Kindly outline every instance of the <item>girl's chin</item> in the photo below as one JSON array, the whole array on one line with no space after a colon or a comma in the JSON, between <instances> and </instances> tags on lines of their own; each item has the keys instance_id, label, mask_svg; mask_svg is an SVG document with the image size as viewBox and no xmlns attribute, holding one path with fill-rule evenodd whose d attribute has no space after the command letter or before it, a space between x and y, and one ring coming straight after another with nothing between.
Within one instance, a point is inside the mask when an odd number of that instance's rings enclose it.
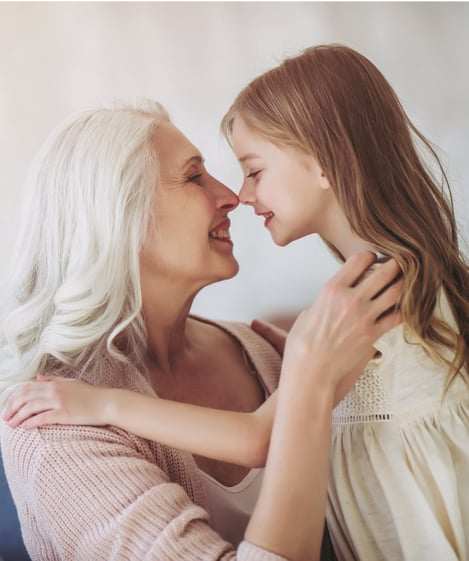
<instances>
[{"instance_id":1,"label":"girl's chin","mask_svg":"<svg viewBox=\"0 0 469 561\"><path fill-rule=\"evenodd\" d=\"M277 246L282 247L283 247L289 244L292 240L291 238L284 235L280 235L279 233L273 232L269 232L271 233L271 237L273 241Z\"/></svg>"}]
</instances>

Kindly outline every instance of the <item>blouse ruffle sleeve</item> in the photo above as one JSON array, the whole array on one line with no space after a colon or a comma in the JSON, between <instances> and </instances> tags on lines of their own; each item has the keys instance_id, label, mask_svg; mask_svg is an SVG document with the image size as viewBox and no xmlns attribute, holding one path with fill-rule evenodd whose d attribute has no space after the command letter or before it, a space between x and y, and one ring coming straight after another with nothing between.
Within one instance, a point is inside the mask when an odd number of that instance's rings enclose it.
<instances>
[{"instance_id":1,"label":"blouse ruffle sleeve","mask_svg":"<svg viewBox=\"0 0 469 561\"><path fill-rule=\"evenodd\" d=\"M403 329L401 325L381 338L375 346L381 353L381 357L370 362L351 391L334 410L331 456L332 472L327 519L338 560L409 561L467 561L469 556L469 387L462 377L456 378L445 394L444 390L448 369L430 359L423 349L404 338ZM442 313L449 313L443 302Z\"/></svg>"}]
</instances>

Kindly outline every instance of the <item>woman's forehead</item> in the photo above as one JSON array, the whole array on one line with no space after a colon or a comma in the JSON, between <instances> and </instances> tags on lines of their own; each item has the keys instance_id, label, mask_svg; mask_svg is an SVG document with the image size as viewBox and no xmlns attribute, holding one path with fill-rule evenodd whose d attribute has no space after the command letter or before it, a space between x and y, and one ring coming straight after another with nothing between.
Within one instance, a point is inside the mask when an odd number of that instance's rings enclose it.
<instances>
[{"instance_id":1,"label":"woman's forehead","mask_svg":"<svg viewBox=\"0 0 469 561\"><path fill-rule=\"evenodd\" d=\"M176 172L174 171L183 170L192 164L203 162L203 158L200 152L187 138L179 129L169 122L163 122L158 127L154 139L154 147L157 153L160 164L160 171L163 175L166 171Z\"/></svg>"}]
</instances>

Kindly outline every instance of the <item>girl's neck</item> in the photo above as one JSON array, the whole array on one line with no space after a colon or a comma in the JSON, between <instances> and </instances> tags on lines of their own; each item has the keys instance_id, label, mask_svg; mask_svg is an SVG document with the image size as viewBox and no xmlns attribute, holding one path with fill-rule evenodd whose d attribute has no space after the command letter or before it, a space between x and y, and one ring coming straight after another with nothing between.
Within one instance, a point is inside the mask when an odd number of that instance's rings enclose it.
<instances>
[{"instance_id":1,"label":"girl's neck","mask_svg":"<svg viewBox=\"0 0 469 561\"><path fill-rule=\"evenodd\" d=\"M322 231L318 233L331 244L347 259L353 254L362 251L375 251L373 247L358 236L353 232L351 226L340 207L337 205L333 212L329 214L327 222L327 227Z\"/></svg>"},{"instance_id":2,"label":"girl's neck","mask_svg":"<svg viewBox=\"0 0 469 561\"><path fill-rule=\"evenodd\" d=\"M366 242L355 235L351 234L345 239L334 242L329 240L328 241L334 245L345 259L347 259L355 253L363 251L375 251L371 245Z\"/></svg>"}]
</instances>

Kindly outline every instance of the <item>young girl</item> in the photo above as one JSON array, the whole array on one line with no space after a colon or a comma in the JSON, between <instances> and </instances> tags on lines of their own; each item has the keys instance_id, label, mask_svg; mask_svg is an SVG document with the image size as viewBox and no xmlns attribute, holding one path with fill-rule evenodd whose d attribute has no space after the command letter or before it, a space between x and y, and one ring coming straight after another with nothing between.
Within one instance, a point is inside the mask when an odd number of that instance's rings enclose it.
<instances>
[{"instance_id":1,"label":"young girl","mask_svg":"<svg viewBox=\"0 0 469 561\"><path fill-rule=\"evenodd\" d=\"M257 78L241 92L223 120L222 127L240 161L245 177L239 199L253 206L277 244L284 245L307 234L318 233L341 261L357 251L369 249L397 260L404 274L404 291L400 305L404 323L380 339L370 351L370 361L355 385L334 409L328 513L327 518L337 556L342 560L464 560L469 558L469 399L468 375L469 355L469 271L458 247L456 226L450 197L442 192L448 182L434 149L409 120L390 85L371 61L349 48L337 45L313 47ZM155 438L190 451L250 465L262 465L266 455L275 404L275 395L252 415L215 411L94 388L75 382L57 380L51 383L30 385L12 399L5 415L14 426L25 420L26 428L48 423L111 423L148 438ZM438 184L420 153L424 149L441 172L443 187ZM206 425L211 426L211 441L204 440ZM218 440L212 427L220 427Z\"/></svg>"}]
</instances>

